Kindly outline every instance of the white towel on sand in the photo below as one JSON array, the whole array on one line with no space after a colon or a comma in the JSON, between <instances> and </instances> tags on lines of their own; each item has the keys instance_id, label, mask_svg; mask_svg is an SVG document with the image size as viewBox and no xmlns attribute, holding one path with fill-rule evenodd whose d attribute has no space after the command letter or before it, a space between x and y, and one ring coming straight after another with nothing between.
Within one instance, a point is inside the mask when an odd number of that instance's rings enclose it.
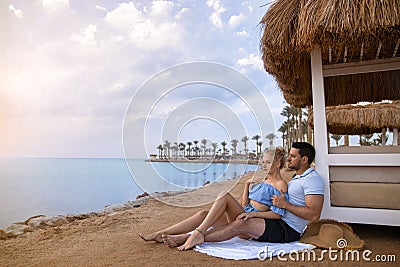
<instances>
[{"instance_id":1,"label":"white towel on sand","mask_svg":"<svg viewBox=\"0 0 400 267\"><path fill-rule=\"evenodd\" d=\"M199 245L195 246L194 250L212 256L226 259L241 260L260 259L267 260L274 256L282 256L291 252L305 250L314 248L313 245L302 243L298 241L289 243L278 243L260 242L252 240L247 240L235 237L229 240L221 242L206 242Z\"/></svg>"}]
</instances>

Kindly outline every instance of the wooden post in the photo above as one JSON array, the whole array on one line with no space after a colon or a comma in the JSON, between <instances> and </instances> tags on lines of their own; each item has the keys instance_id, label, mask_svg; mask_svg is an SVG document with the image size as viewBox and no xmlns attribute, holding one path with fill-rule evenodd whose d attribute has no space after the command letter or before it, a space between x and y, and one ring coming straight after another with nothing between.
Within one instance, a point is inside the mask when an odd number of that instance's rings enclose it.
<instances>
[{"instance_id":1,"label":"wooden post","mask_svg":"<svg viewBox=\"0 0 400 267\"><path fill-rule=\"evenodd\" d=\"M330 199L329 176L329 164L328 151L326 115L325 99L323 77L321 50L319 48L312 50L311 55L312 88L314 125L314 137L316 153L316 157L315 161L317 170L323 178L325 183L325 191L324 204L321 218L324 218L324 216L331 207Z\"/></svg>"},{"instance_id":2,"label":"wooden post","mask_svg":"<svg viewBox=\"0 0 400 267\"><path fill-rule=\"evenodd\" d=\"M386 133L387 129L386 128L382 128L382 146L385 146L387 141L386 138Z\"/></svg>"}]
</instances>

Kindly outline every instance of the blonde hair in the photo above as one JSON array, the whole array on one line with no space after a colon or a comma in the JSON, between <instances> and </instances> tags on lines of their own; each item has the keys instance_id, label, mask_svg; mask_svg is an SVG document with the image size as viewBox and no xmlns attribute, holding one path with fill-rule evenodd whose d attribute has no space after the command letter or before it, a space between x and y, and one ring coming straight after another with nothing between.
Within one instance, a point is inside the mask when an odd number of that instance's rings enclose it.
<instances>
[{"instance_id":1,"label":"blonde hair","mask_svg":"<svg viewBox=\"0 0 400 267\"><path fill-rule=\"evenodd\" d=\"M285 165L286 159L285 155L286 155L284 148L280 146L279 146L272 150L266 150L265 153L272 154L274 155L274 161L276 162L280 162L279 170L280 169L282 169Z\"/></svg>"}]
</instances>

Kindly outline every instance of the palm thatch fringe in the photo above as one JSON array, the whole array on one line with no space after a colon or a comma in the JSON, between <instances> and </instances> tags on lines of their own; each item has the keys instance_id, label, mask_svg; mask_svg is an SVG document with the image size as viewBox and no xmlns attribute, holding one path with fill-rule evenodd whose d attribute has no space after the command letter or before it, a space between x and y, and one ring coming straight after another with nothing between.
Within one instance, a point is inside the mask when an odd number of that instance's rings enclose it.
<instances>
[{"instance_id":1,"label":"palm thatch fringe","mask_svg":"<svg viewBox=\"0 0 400 267\"><path fill-rule=\"evenodd\" d=\"M334 134L344 134L353 135L379 133L382 132L383 127L391 129L396 128L400 128L400 106L398 102L394 102L392 103L384 103L364 105L358 105L356 106L352 105L330 106L326 107L326 116L328 132ZM311 127L313 127L313 113L311 112L308 117L308 122Z\"/></svg>"},{"instance_id":2,"label":"palm thatch fringe","mask_svg":"<svg viewBox=\"0 0 400 267\"><path fill-rule=\"evenodd\" d=\"M286 99L289 103L298 107L303 107L311 105L311 82L310 51L316 47L321 47L323 64L330 64L396 57L400 57L397 47L400 39L400 0L356 0L352 1L344 0L277 0L269 9L260 22L264 32L260 44L265 69L274 76ZM378 102L386 99L393 100L400 99L400 92L398 88L400 76L400 71L389 71L387 72L325 78L326 105L353 104L362 101Z\"/></svg>"}]
</instances>

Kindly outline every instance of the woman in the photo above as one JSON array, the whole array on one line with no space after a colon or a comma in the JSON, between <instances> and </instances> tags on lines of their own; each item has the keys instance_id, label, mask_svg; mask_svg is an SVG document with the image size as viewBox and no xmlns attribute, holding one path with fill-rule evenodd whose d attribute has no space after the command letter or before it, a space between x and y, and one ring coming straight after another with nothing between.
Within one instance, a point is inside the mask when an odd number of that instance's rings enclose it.
<instances>
[{"instance_id":1,"label":"woman","mask_svg":"<svg viewBox=\"0 0 400 267\"><path fill-rule=\"evenodd\" d=\"M211 227L217 227L231 222L237 219L245 219L256 217L263 218L263 213L270 210L277 214L277 220L283 214L284 210L274 207L271 200L272 195L280 195L280 191L287 192L287 184L282 178L280 172L284 165L285 161L285 153L283 147L278 147L273 151L267 151L263 157L262 168L266 175L264 179L261 183L256 184L252 178L246 181L241 203L240 203L229 193L221 192L209 211L201 211L185 220L178 223L172 226L147 235L139 234L142 239L146 241L150 241L163 242L172 247L178 247L179 250L187 250L204 241L204 233ZM186 233L194 231L191 235Z\"/></svg>"}]
</instances>

